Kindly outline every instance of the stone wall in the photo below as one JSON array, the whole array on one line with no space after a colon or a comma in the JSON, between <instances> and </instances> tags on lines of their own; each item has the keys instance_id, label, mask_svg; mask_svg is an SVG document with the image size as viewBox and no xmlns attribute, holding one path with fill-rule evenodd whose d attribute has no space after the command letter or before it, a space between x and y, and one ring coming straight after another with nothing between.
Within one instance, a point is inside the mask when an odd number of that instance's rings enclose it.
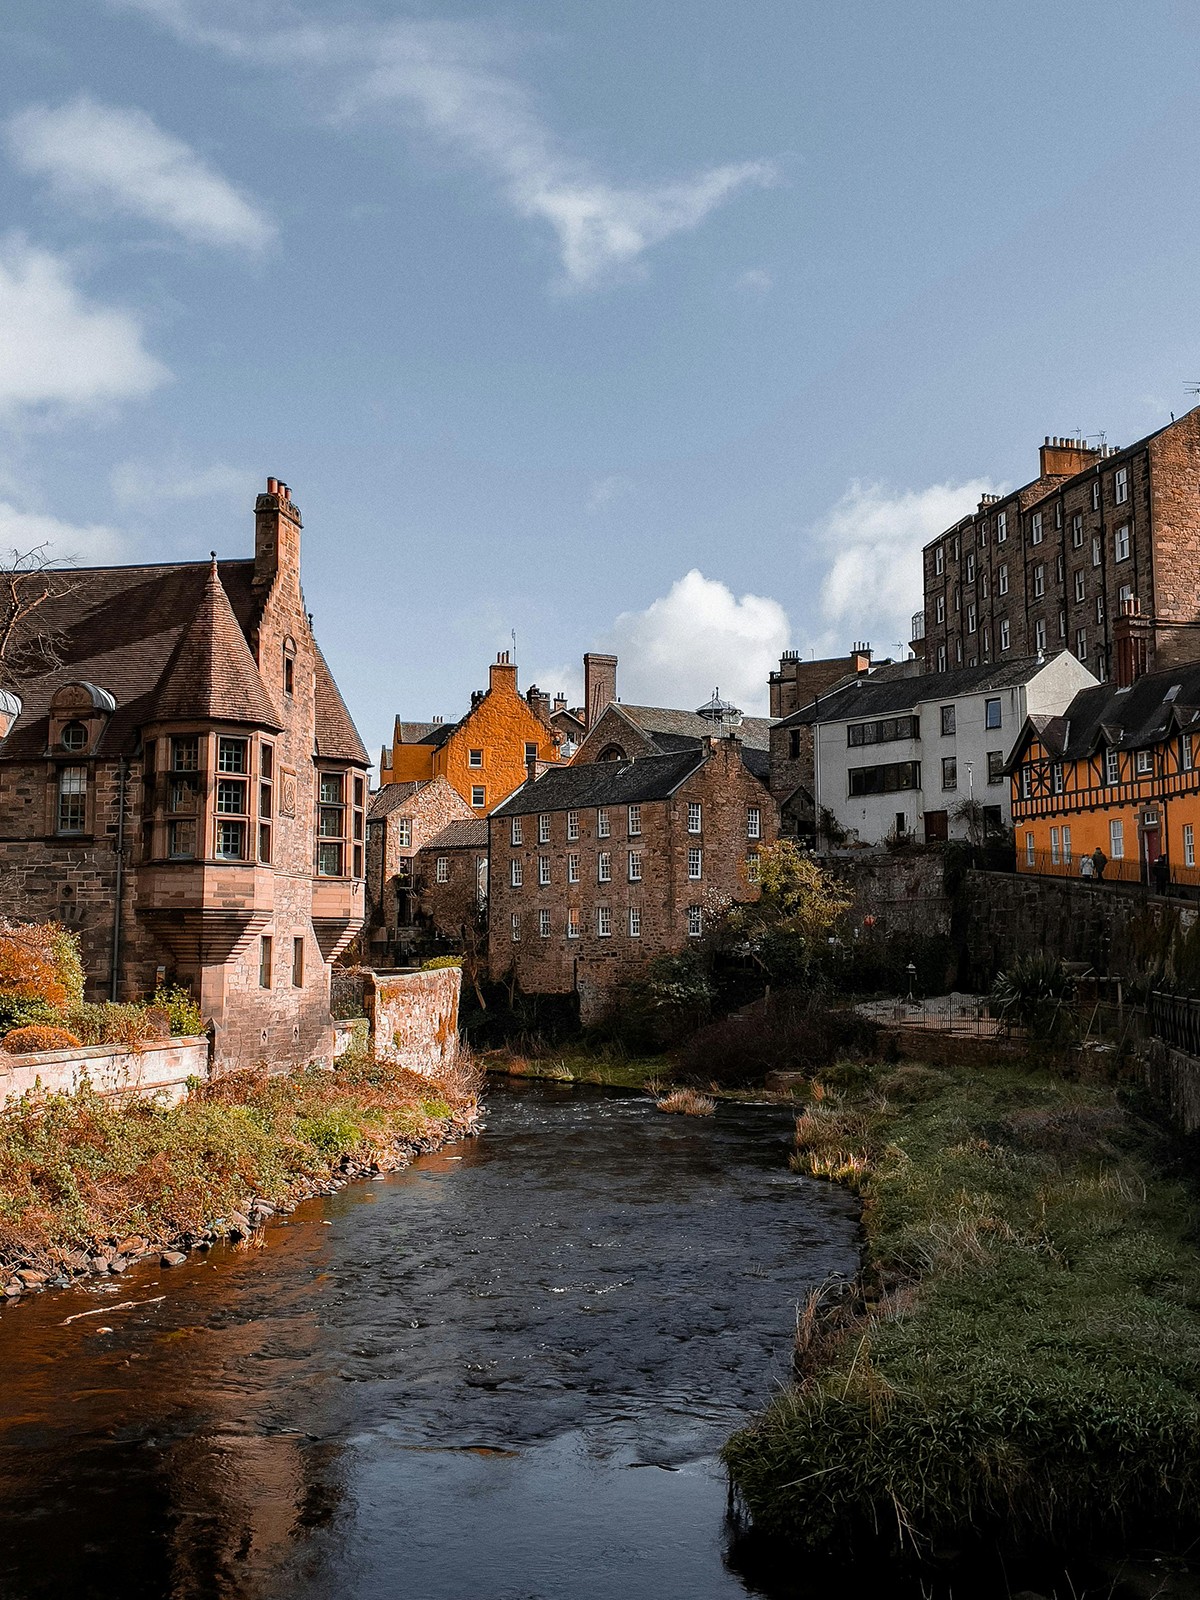
<instances>
[{"instance_id":1,"label":"stone wall","mask_svg":"<svg viewBox=\"0 0 1200 1600\"><path fill-rule=\"evenodd\" d=\"M851 926L881 937L899 934L909 938L947 937L952 931L953 904L944 884L944 857L940 850L917 851L831 853L820 858L821 865L843 882L854 897L850 915Z\"/></svg>"},{"instance_id":2,"label":"stone wall","mask_svg":"<svg viewBox=\"0 0 1200 1600\"><path fill-rule=\"evenodd\" d=\"M1174 1124L1186 1135L1200 1131L1200 1060L1174 1048L1157 1039L1151 1038L1146 1041L1140 1052L1150 1093L1169 1114Z\"/></svg>"},{"instance_id":3,"label":"stone wall","mask_svg":"<svg viewBox=\"0 0 1200 1600\"><path fill-rule=\"evenodd\" d=\"M35 1088L54 1093L74 1093L86 1079L103 1096L162 1094L173 1105L185 1096L188 1079L209 1077L209 1043L207 1037L176 1037L131 1048L109 1045L15 1055L0 1054L0 1106Z\"/></svg>"},{"instance_id":4,"label":"stone wall","mask_svg":"<svg viewBox=\"0 0 1200 1600\"><path fill-rule=\"evenodd\" d=\"M366 1004L378 1055L424 1075L435 1075L455 1062L458 1051L458 1017L462 970L456 966L399 974L371 974L366 985Z\"/></svg>"}]
</instances>

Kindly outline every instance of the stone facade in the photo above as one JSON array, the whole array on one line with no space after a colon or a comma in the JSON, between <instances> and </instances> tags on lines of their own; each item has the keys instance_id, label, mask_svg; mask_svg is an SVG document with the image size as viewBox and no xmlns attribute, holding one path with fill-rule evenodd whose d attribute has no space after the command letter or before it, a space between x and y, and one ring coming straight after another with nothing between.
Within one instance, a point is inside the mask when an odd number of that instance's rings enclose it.
<instances>
[{"instance_id":1,"label":"stone facade","mask_svg":"<svg viewBox=\"0 0 1200 1600\"><path fill-rule=\"evenodd\" d=\"M488 898L488 825L482 818L452 822L420 851L416 866L415 889L419 918L437 937L461 950L480 942L480 923L486 915Z\"/></svg>"},{"instance_id":2,"label":"stone facade","mask_svg":"<svg viewBox=\"0 0 1200 1600\"><path fill-rule=\"evenodd\" d=\"M385 785L372 799L368 820L366 932L370 956L377 963L391 964L418 942L430 914L416 882L421 852L453 822L476 822L470 807L443 776L427 782Z\"/></svg>"},{"instance_id":3,"label":"stone facade","mask_svg":"<svg viewBox=\"0 0 1200 1600\"><path fill-rule=\"evenodd\" d=\"M573 766L530 783L490 819L489 966L493 981L512 976L526 994L578 994L583 1022L598 1020L616 987L654 957L683 951L730 902L754 899L757 850L777 837L775 809L764 786L745 766L737 738L710 738L695 752Z\"/></svg>"},{"instance_id":4,"label":"stone facade","mask_svg":"<svg viewBox=\"0 0 1200 1600\"><path fill-rule=\"evenodd\" d=\"M807 659L799 651L789 650L782 654L778 671L772 672L769 677L770 717L776 719L787 717L818 695L846 678L866 674L871 668L871 647L865 643L855 644L848 657L816 660Z\"/></svg>"},{"instance_id":5,"label":"stone facade","mask_svg":"<svg viewBox=\"0 0 1200 1600\"><path fill-rule=\"evenodd\" d=\"M435 1075L453 1066L458 1054L458 1014L462 975L459 967L444 967L433 970L399 974L373 974L368 978L366 999L377 1055L423 1075Z\"/></svg>"},{"instance_id":6,"label":"stone facade","mask_svg":"<svg viewBox=\"0 0 1200 1600\"><path fill-rule=\"evenodd\" d=\"M173 1105L185 1096L189 1079L207 1079L209 1068L209 1043L207 1037L193 1038L179 1037L145 1042L135 1048L106 1045L15 1055L0 1054L0 1106L35 1089L45 1093L75 1093L85 1081L101 1096L118 1098L161 1097Z\"/></svg>"}]
</instances>

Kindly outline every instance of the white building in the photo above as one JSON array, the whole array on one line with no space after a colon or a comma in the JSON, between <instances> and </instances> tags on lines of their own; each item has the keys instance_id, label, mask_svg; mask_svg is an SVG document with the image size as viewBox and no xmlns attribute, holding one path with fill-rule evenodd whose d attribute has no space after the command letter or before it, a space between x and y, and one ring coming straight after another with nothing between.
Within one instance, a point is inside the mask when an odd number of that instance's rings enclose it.
<instances>
[{"instance_id":1,"label":"white building","mask_svg":"<svg viewBox=\"0 0 1200 1600\"><path fill-rule=\"evenodd\" d=\"M973 810L988 832L1011 826L1010 788L1004 765L1028 714L1061 715L1077 692L1099 681L1068 651L1049 659L1030 658L915 677L861 677L837 688L786 720L789 727L805 720L812 725L815 807L818 820L827 812L850 842L876 846L898 836L915 836L930 842L969 836Z\"/></svg>"}]
</instances>

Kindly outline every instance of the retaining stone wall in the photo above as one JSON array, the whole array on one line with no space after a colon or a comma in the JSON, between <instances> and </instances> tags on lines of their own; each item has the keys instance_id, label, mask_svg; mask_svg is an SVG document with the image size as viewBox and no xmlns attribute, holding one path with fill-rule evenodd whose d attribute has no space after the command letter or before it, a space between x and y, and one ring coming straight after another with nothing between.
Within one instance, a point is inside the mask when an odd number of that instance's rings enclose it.
<instances>
[{"instance_id":1,"label":"retaining stone wall","mask_svg":"<svg viewBox=\"0 0 1200 1600\"><path fill-rule=\"evenodd\" d=\"M46 1092L72 1093L79 1089L85 1078L102 1096L148 1096L161 1093L172 1105L184 1097L188 1079L209 1077L209 1040L205 1037L180 1037L147 1043L136 1049L106 1045L15 1055L0 1054L0 1106L37 1087Z\"/></svg>"},{"instance_id":2,"label":"retaining stone wall","mask_svg":"<svg viewBox=\"0 0 1200 1600\"><path fill-rule=\"evenodd\" d=\"M402 974L372 974L367 983L366 1002L378 1055L429 1077L453 1064L458 1054L458 1018L462 969L456 966Z\"/></svg>"},{"instance_id":3,"label":"retaining stone wall","mask_svg":"<svg viewBox=\"0 0 1200 1600\"><path fill-rule=\"evenodd\" d=\"M951 933L953 904L944 886L944 857L940 850L923 851L832 853L819 857L821 865L844 883L855 899L850 914L852 925L862 928L866 917L875 917L873 932L878 938L899 932L909 936L944 937Z\"/></svg>"}]
</instances>

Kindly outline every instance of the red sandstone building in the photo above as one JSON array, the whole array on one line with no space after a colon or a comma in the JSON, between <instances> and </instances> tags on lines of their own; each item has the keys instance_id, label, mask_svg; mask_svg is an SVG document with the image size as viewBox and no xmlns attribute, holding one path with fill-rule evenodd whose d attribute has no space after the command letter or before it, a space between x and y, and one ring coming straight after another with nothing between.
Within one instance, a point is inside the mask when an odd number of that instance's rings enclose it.
<instances>
[{"instance_id":1,"label":"red sandstone building","mask_svg":"<svg viewBox=\"0 0 1200 1600\"><path fill-rule=\"evenodd\" d=\"M165 977L190 985L215 1031L215 1063L287 1065L330 1057L329 964L362 924L368 757L310 628L300 584L301 517L285 485L270 478L255 507L254 559L32 573L17 585L27 602L42 597L18 622L0 730L0 916L57 920L80 933L90 998L145 996Z\"/></svg>"},{"instance_id":2,"label":"red sandstone building","mask_svg":"<svg viewBox=\"0 0 1200 1600\"><path fill-rule=\"evenodd\" d=\"M473 822L486 838L486 826L445 778L440 775L428 782L388 783L372 797L368 819L366 940L371 961L386 965L406 960L430 929L429 909L421 904L417 881L417 867L421 851L453 822Z\"/></svg>"},{"instance_id":3,"label":"red sandstone building","mask_svg":"<svg viewBox=\"0 0 1200 1600\"><path fill-rule=\"evenodd\" d=\"M984 496L976 511L924 548L924 610L914 620L915 648L923 649L927 671L946 671L1068 649L1101 680L1115 675L1115 624L1122 615L1133 615L1145 641L1145 667L1150 670L1194 658L1200 647L1200 407L1134 445L1120 449L1061 438L1045 439L1038 478L1003 497Z\"/></svg>"}]
</instances>

